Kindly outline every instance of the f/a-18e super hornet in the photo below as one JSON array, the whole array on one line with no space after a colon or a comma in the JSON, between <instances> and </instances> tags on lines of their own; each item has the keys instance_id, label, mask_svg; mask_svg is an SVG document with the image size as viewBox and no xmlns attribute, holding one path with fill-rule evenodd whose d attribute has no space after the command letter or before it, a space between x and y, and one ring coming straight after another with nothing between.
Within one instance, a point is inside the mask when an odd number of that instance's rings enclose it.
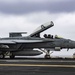
<instances>
[{"instance_id":1,"label":"f/a-18e super hornet","mask_svg":"<svg viewBox=\"0 0 75 75\"><path fill-rule=\"evenodd\" d=\"M40 33L48 29L49 28L50 28L55 25L54 24L51 20L50 22L43 24L39 27L35 30L37 31L35 31L29 35L25 37L22 37L22 33L25 33L23 32L15 32L9 33L9 37L7 38L0 38L0 58L4 58L7 54L8 56L9 54L10 58L14 58L17 53L21 53L19 54L26 52L28 50L30 52L35 48L37 48L45 52L46 52L46 58L49 54L49 51L50 49L59 50L63 48L67 48L67 49L71 48L75 48L75 41L70 40L68 39L60 38L56 36L57 37L53 37L53 35L50 35L44 34L44 38L43 39L40 35ZM42 50L43 47L44 50Z\"/></svg>"}]
</instances>

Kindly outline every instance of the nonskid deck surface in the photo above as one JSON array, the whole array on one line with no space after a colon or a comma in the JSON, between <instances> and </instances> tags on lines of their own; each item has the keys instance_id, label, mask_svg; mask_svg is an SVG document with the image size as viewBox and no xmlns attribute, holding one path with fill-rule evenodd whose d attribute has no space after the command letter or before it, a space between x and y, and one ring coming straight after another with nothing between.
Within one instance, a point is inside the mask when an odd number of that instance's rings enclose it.
<instances>
[{"instance_id":1,"label":"nonskid deck surface","mask_svg":"<svg viewBox=\"0 0 75 75\"><path fill-rule=\"evenodd\" d=\"M75 60L73 59L74 60L70 59L65 60L61 59L0 59L0 75L43 75L41 74L46 75L64 75L62 74L70 75L73 74L71 75L75 75Z\"/></svg>"},{"instance_id":2,"label":"nonskid deck surface","mask_svg":"<svg viewBox=\"0 0 75 75\"><path fill-rule=\"evenodd\" d=\"M32 59L32 58L30 59L26 58L28 59L24 58L20 59L22 58L18 59L17 58L15 59L0 59L0 64L12 64L10 63L15 64L30 64L34 65L32 64L37 65L49 65L47 66L52 65L75 65L75 59L37 59L39 58L35 59L36 58Z\"/></svg>"}]
</instances>

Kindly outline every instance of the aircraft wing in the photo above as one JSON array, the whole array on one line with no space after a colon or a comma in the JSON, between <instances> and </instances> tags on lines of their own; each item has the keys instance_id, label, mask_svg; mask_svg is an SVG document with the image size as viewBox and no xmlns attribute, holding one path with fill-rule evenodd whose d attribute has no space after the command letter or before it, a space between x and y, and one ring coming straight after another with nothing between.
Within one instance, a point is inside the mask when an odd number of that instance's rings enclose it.
<instances>
[{"instance_id":1,"label":"aircraft wing","mask_svg":"<svg viewBox=\"0 0 75 75\"><path fill-rule=\"evenodd\" d=\"M4 48L8 49L10 44L11 45L14 44L12 45L21 44L26 44L39 43L43 43L47 42L45 43L49 42L53 42L53 40L45 39L42 39L38 40L0 40L0 48Z\"/></svg>"},{"instance_id":2,"label":"aircraft wing","mask_svg":"<svg viewBox=\"0 0 75 75\"><path fill-rule=\"evenodd\" d=\"M53 40L45 39L44 40L40 39L42 40L16 40L12 42L17 43L38 43L49 42L53 42Z\"/></svg>"},{"instance_id":3,"label":"aircraft wing","mask_svg":"<svg viewBox=\"0 0 75 75\"><path fill-rule=\"evenodd\" d=\"M38 43L49 42L53 42L53 40L51 39L37 39L39 40L35 39L37 40L0 40L0 44L10 44L23 43Z\"/></svg>"},{"instance_id":4,"label":"aircraft wing","mask_svg":"<svg viewBox=\"0 0 75 75\"><path fill-rule=\"evenodd\" d=\"M23 43L35 43L42 42L42 40L18 40L10 41L6 41L2 40L4 41L0 41L0 44L10 44Z\"/></svg>"},{"instance_id":5,"label":"aircraft wing","mask_svg":"<svg viewBox=\"0 0 75 75\"><path fill-rule=\"evenodd\" d=\"M16 42L14 41L4 40L0 40L0 44L16 44Z\"/></svg>"}]
</instances>

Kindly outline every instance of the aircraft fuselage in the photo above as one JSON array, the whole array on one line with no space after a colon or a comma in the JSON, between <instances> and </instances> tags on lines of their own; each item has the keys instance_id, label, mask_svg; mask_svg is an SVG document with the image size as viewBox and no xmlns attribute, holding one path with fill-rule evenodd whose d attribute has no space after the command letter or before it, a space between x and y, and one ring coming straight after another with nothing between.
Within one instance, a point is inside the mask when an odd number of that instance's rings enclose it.
<instances>
[{"instance_id":1,"label":"aircraft fuselage","mask_svg":"<svg viewBox=\"0 0 75 75\"><path fill-rule=\"evenodd\" d=\"M69 39L63 39L64 38L56 39L54 38L54 39L50 39L50 38L34 38L34 37L21 37L21 38L18 38L17 37L16 38L14 37L14 38L3 38L3 39L0 39L0 43L2 41L2 44L0 45L0 51L19 51L24 49L33 49L33 48L52 48L55 49L56 47L60 47L62 49L62 48L75 48L75 41L69 40ZM8 42L8 43L5 43L5 42ZM11 44L10 43L11 42ZM4 43L3 43L4 42Z\"/></svg>"}]
</instances>

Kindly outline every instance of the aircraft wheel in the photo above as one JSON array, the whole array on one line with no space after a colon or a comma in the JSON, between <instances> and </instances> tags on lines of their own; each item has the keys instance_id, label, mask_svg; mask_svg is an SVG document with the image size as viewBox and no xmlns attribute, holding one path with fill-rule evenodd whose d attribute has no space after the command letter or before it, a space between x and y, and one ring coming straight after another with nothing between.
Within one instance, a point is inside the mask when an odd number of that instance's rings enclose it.
<instances>
[{"instance_id":1,"label":"aircraft wheel","mask_svg":"<svg viewBox=\"0 0 75 75\"><path fill-rule=\"evenodd\" d=\"M0 57L1 59L5 57L4 54L0 54Z\"/></svg>"},{"instance_id":2,"label":"aircraft wheel","mask_svg":"<svg viewBox=\"0 0 75 75\"><path fill-rule=\"evenodd\" d=\"M45 55L46 60L47 59L50 59L50 55Z\"/></svg>"}]
</instances>

